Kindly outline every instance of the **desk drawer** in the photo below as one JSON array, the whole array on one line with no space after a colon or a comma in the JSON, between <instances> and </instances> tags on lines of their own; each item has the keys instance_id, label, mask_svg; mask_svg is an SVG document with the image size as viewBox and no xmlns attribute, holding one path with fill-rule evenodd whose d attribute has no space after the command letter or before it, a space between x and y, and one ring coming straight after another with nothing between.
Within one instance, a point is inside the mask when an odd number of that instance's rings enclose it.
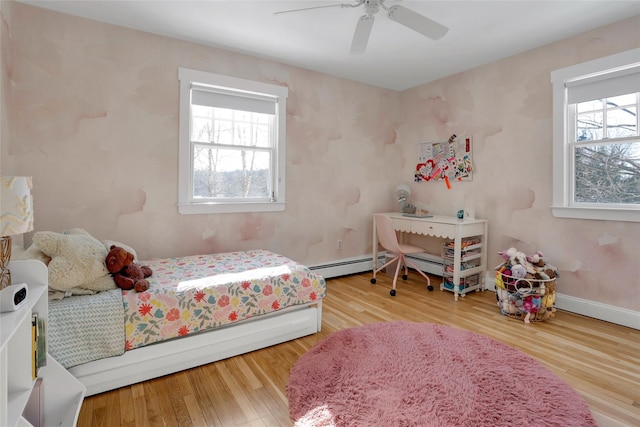
<instances>
[{"instance_id":1,"label":"desk drawer","mask_svg":"<svg viewBox=\"0 0 640 427\"><path fill-rule=\"evenodd\" d=\"M413 221L411 224L411 232L413 233L434 236L450 238L454 238L455 229L455 225L441 223Z\"/></svg>"},{"instance_id":2,"label":"desk drawer","mask_svg":"<svg viewBox=\"0 0 640 427\"><path fill-rule=\"evenodd\" d=\"M401 232L412 232L411 229L411 220L407 219L397 218L391 218L394 226L394 229Z\"/></svg>"},{"instance_id":3,"label":"desk drawer","mask_svg":"<svg viewBox=\"0 0 640 427\"><path fill-rule=\"evenodd\" d=\"M461 229L462 237L477 236L484 235L484 223L477 223L475 224L467 224Z\"/></svg>"}]
</instances>

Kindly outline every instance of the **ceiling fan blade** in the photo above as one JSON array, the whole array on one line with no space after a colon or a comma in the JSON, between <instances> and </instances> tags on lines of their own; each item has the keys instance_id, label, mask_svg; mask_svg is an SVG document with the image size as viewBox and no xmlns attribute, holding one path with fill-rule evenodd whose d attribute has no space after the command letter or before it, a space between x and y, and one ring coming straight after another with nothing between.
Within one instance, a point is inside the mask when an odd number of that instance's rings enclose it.
<instances>
[{"instance_id":1,"label":"ceiling fan blade","mask_svg":"<svg viewBox=\"0 0 640 427\"><path fill-rule=\"evenodd\" d=\"M373 24L375 19L373 15L364 15L359 18L354 34L350 51L350 54L355 55L364 53L369 39Z\"/></svg>"},{"instance_id":2,"label":"ceiling fan blade","mask_svg":"<svg viewBox=\"0 0 640 427\"><path fill-rule=\"evenodd\" d=\"M389 18L433 40L437 40L444 36L448 32L448 28L424 16L404 7L398 5L394 5L388 9L388 14Z\"/></svg>"},{"instance_id":3,"label":"ceiling fan blade","mask_svg":"<svg viewBox=\"0 0 640 427\"><path fill-rule=\"evenodd\" d=\"M318 6L302 8L297 9L287 10L276 12L274 12L274 15L287 13L304 11L309 10L326 8L341 7L339 8L351 7L355 7L359 6L364 3L364 0L358 0L356 4L337 4Z\"/></svg>"}]
</instances>

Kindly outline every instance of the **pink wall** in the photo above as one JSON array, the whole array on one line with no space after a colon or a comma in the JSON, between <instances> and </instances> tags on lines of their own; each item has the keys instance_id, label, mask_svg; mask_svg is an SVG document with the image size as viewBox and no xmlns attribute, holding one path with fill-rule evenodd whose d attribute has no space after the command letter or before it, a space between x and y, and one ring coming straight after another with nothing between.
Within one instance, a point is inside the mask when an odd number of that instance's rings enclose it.
<instances>
[{"instance_id":1,"label":"pink wall","mask_svg":"<svg viewBox=\"0 0 640 427\"><path fill-rule=\"evenodd\" d=\"M412 184L416 203L437 213L451 214L463 207L490 221L490 265L498 264L497 251L513 245L526 252L542 249L561 270L561 293L640 311L640 268L638 262L640 223L564 220L551 216L551 87L548 74L553 69L638 46L640 20L635 18L401 93L340 79L278 63L69 16L13 2L2 2L2 136L0 148L2 173L34 176L36 230L59 230L82 226L96 236L130 243L145 258L256 248L268 248L309 265L371 253L371 213L396 209L392 192L399 183L411 183L419 142L448 138L452 133L473 135L475 172L471 182L455 183L450 191L441 184ZM289 86L287 137L287 207L284 213L254 214L179 215L177 211L178 67L186 67ZM345 242L342 250L335 249L338 238Z\"/></svg>"},{"instance_id":2,"label":"pink wall","mask_svg":"<svg viewBox=\"0 0 640 427\"><path fill-rule=\"evenodd\" d=\"M418 141L445 140L453 133L473 136L474 172L472 182L454 182L450 191L441 183L412 184L417 204L431 210L442 210L451 214L462 208L474 210L477 217L489 219L489 249L491 268L501 261L496 252L514 246L528 254L540 249L560 270L560 293L640 311L640 223L553 218L550 208L552 201L552 90L550 82L550 71L640 46L640 16L621 22L406 91L401 95L405 121L398 132L398 142L406 146ZM412 172L408 165L405 169L406 176Z\"/></svg>"},{"instance_id":3,"label":"pink wall","mask_svg":"<svg viewBox=\"0 0 640 427\"><path fill-rule=\"evenodd\" d=\"M393 130L398 99L397 93L243 55L69 16L12 2L2 10L9 25L5 37L11 41L5 60L5 75L11 83L7 92L9 136L3 147L3 169L34 176L36 229L57 231L72 227L83 227L96 236L128 242L145 258L256 248L268 248L309 264L369 252L369 212L387 209L390 193L379 182L387 179L376 170L391 167L400 171L400 164L391 165L383 158L400 149L394 140ZM177 209L178 99L178 66L289 86L287 134L287 207L284 213L252 214L179 215ZM345 241L340 253L336 248L337 239Z\"/></svg>"}]
</instances>

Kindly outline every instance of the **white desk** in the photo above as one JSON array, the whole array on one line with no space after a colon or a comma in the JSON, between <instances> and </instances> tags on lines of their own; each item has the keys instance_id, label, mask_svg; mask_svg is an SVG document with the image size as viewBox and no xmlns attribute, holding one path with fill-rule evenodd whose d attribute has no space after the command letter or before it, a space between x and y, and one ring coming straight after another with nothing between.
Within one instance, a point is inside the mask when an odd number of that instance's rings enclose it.
<instances>
[{"instance_id":1,"label":"white desk","mask_svg":"<svg viewBox=\"0 0 640 427\"><path fill-rule=\"evenodd\" d=\"M487 239L488 221L480 219L459 219L455 217L435 215L429 218L407 217L398 212L383 213L391 218L395 229L403 233L410 233L422 235L440 237L444 239L453 239L455 244L453 282L454 280L454 299L458 301L460 279L469 276L480 273L478 289L485 290L484 281L486 273L487 255ZM482 236L481 262L479 266L462 271L460 269L462 258L462 239L474 236ZM377 267L378 251L378 240L374 215L373 226L373 269Z\"/></svg>"}]
</instances>

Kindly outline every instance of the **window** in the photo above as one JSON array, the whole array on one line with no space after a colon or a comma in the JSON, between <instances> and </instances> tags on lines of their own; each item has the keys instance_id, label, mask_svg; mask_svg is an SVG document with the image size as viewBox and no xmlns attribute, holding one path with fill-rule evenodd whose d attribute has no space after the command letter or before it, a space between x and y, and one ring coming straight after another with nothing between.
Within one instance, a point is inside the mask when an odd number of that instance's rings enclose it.
<instances>
[{"instance_id":1,"label":"window","mask_svg":"<svg viewBox=\"0 0 640 427\"><path fill-rule=\"evenodd\" d=\"M182 68L179 68L180 92L179 193L179 212L185 214L237 212L283 211L285 202L285 159L286 99L289 90L285 87Z\"/></svg>"},{"instance_id":2,"label":"window","mask_svg":"<svg viewBox=\"0 0 640 427\"><path fill-rule=\"evenodd\" d=\"M640 222L640 125L638 113L640 109L640 48L554 71L550 74L553 90L553 214L557 217L627 221Z\"/></svg>"}]
</instances>

